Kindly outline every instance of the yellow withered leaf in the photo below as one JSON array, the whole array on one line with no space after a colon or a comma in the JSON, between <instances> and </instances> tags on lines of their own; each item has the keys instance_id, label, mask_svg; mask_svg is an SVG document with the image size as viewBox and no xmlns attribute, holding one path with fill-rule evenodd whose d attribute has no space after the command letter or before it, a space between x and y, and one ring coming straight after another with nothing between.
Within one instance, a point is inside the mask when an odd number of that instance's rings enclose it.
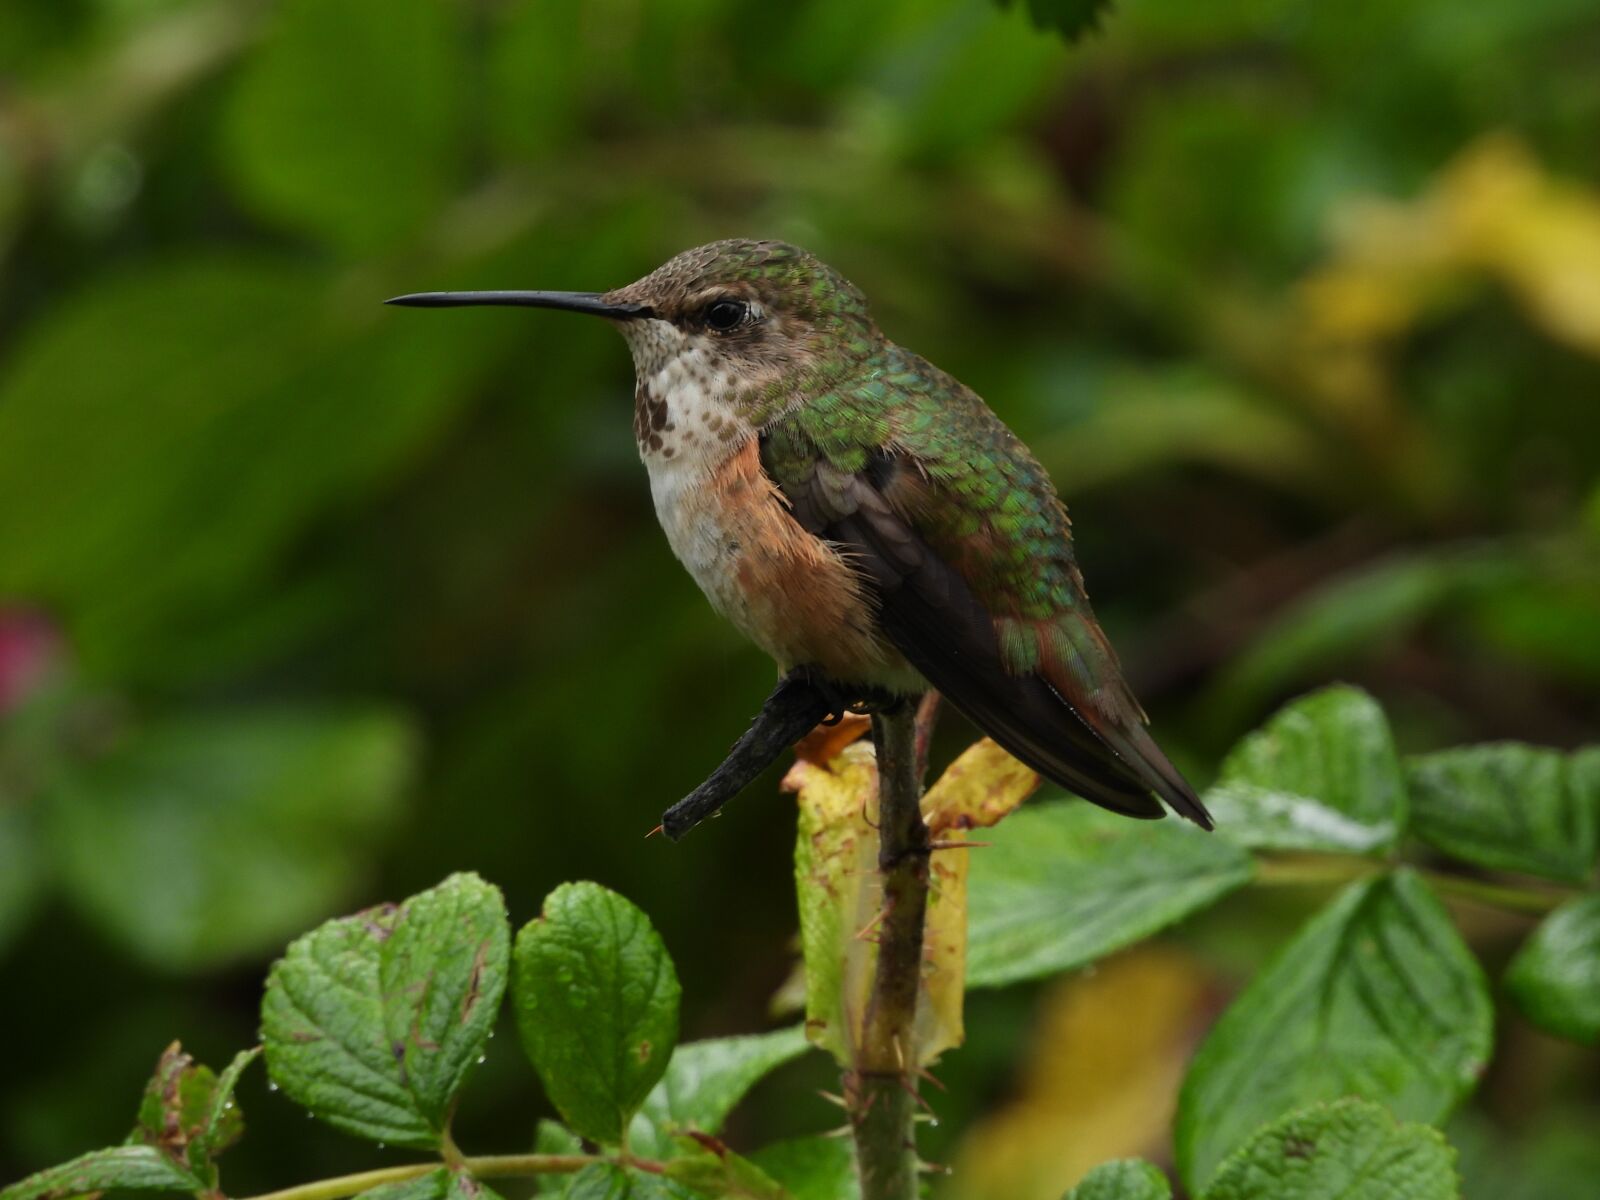
<instances>
[{"instance_id":1,"label":"yellow withered leaf","mask_svg":"<svg viewBox=\"0 0 1600 1200\"><path fill-rule=\"evenodd\" d=\"M952 831L992 826L1020 805L1040 784L1040 775L1013 757L990 738L985 737L976 742L954 761L924 796L922 806L925 822L936 839Z\"/></svg>"},{"instance_id":2,"label":"yellow withered leaf","mask_svg":"<svg viewBox=\"0 0 1600 1200\"><path fill-rule=\"evenodd\" d=\"M1157 945L1143 945L1051 986L1042 996L1035 1029L1022 1060L1025 1066L1015 1099L972 1126L958 1148L948 1194L954 1200L1057 1200L1097 1163L1119 1157L1164 1157L1177 1090L1198 1028L1207 985L1198 961L1178 951Z\"/></svg>"},{"instance_id":3,"label":"yellow withered leaf","mask_svg":"<svg viewBox=\"0 0 1600 1200\"><path fill-rule=\"evenodd\" d=\"M878 956L874 933L881 915L882 895L876 863L877 777L872 746L859 742L844 745L827 763L817 762L815 752L803 756L786 775L783 787L798 794L800 808L796 868L806 981L806 1012L809 1037L847 1066L852 1065ZM961 1042L966 948L967 849L936 846L930 862L930 890L924 936L924 968L914 1032L913 1058L920 1067ZM992 825L1023 802L1039 784L1038 776L986 738L968 748L923 796L923 815L936 844L953 832Z\"/></svg>"},{"instance_id":4,"label":"yellow withered leaf","mask_svg":"<svg viewBox=\"0 0 1600 1200\"><path fill-rule=\"evenodd\" d=\"M1333 340L1381 339L1402 333L1439 300L1469 293L1474 279L1485 276L1499 280L1546 333L1585 352L1600 355L1600 194L1546 173L1524 144L1508 134L1486 136L1463 151L1421 196L1408 202L1366 199L1345 206L1335 225L1335 251L1330 261L1301 284L1301 297L1311 332Z\"/></svg>"}]
</instances>

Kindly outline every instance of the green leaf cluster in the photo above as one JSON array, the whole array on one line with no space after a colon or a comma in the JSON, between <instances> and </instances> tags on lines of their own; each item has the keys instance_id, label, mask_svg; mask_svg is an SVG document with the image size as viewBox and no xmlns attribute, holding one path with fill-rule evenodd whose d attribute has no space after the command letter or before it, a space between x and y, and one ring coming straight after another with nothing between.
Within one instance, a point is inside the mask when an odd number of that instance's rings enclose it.
<instances>
[{"instance_id":1,"label":"green leaf cluster","mask_svg":"<svg viewBox=\"0 0 1600 1200\"><path fill-rule=\"evenodd\" d=\"M124 1144L89 1152L58 1166L48 1168L0 1191L5 1200L57 1200L110 1190L220 1194L217 1158L243 1134L243 1119L233 1093L244 1069L260 1054L259 1048L241 1052L220 1075L193 1060L176 1042L162 1053L138 1108L135 1127Z\"/></svg>"},{"instance_id":2,"label":"green leaf cluster","mask_svg":"<svg viewBox=\"0 0 1600 1200\"><path fill-rule=\"evenodd\" d=\"M1210 1185L1196 1195L1202 1200L1457 1200L1461 1194L1454 1152L1438 1131L1422 1124L1397 1122L1393 1115L1377 1104L1351 1098L1302 1108L1264 1126L1221 1165ZM1171 1185L1156 1167L1142 1162L1127 1160L1097 1166L1064 1200L1171 1200Z\"/></svg>"},{"instance_id":3,"label":"green leaf cluster","mask_svg":"<svg viewBox=\"0 0 1600 1200\"><path fill-rule=\"evenodd\" d=\"M0 942L50 883L96 928L145 962L169 971L214 968L269 949L339 903L362 868L367 846L399 817L415 770L416 738L413 722L390 705L253 703L143 717L132 714L118 699L67 677L0 723ZM98 730L90 743L79 730Z\"/></svg>"},{"instance_id":4,"label":"green leaf cluster","mask_svg":"<svg viewBox=\"0 0 1600 1200\"><path fill-rule=\"evenodd\" d=\"M399 1170L362 1194L369 1200L495 1200L484 1179L507 1173L533 1175L542 1194L663 1200L737 1196L775 1200L806 1200L854 1166L828 1139L801 1139L770 1148L771 1171L734 1152L717 1136L730 1111L758 1080L808 1049L799 1028L677 1045L679 986L673 962L647 917L624 898L592 882L563 885L548 896L542 914L513 937L500 891L473 874L458 874L411 898L329 921L293 942L270 972L261 1007L262 1047L241 1054L218 1076L173 1045L163 1056L139 1106L137 1127L126 1145L93 1152L0 1190L0 1200L54 1200L105 1189L218 1193L216 1157L244 1132L232 1095L242 1070L262 1053L274 1088L338 1130L370 1141L434 1153L436 1162ZM450 1125L462 1090L485 1055L508 990L523 1048L564 1122L541 1122L534 1155L472 1158L456 1145Z\"/></svg>"},{"instance_id":5,"label":"green leaf cluster","mask_svg":"<svg viewBox=\"0 0 1600 1200\"><path fill-rule=\"evenodd\" d=\"M1592 882L1595 864L1595 750L1567 754L1503 744L1400 757L1381 709L1361 691L1340 685L1296 700L1235 748L1210 794L1220 831L1127 822L1083 804L1046 803L1009 815L970 865L968 986L995 986L1079 968L1187 917L1242 886L1312 869L1344 885L1237 995L1195 1054L1177 1101L1176 1164L1190 1192L1203 1200L1384 1195L1433 1200L1457 1195L1452 1153L1436 1129L1476 1085L1491 1056L1494 1013L1486 978L1437 893L1501 899L1547 913L1506 971L1507 993L1537 1023L1579 1041L1600 1036L1600 892L1566 896L1552 885ZM382 1184L378 1200L471 1200L497 1170L536 1174L542 1195L631 1197L740 1196L768 1200L851 1195L854 1164L842 1143L804 1137L741 1156L717 1136L730 1111L754 1084L807 1048L802 1028L678 1045L680 987L674 962L647 916L624 898L592 882L561 885L514 938L499 889L465 873L409 899L327 922L294 942L270 971L260 1013L265 1063L276 1088L319 1118L356 1137L434 1153L438 1162ZM84 1189L216 1191L216 1158L243 1130L231 1094L253 1050L216 1075L174 1046L159 1060L128 1145L92 1153L13 1185L0 1200L56 1200ZM483 1057L507 992L522 1045L562 1121L540 1123L535 1153L514 1162L465 1156L450 1127L462 1087ZM1171 1188L1152 1166L1127 1161L1101 1166L1071 1194L1078 1200L1163 1200ZM1483 869L1549 879L1537 886L1476 880L1401 861L1413 842ZM815 775L850 798L852 751Z\"/></svg>"},{"instance_id":6,"label":"green leaf cluster","mask_svg":"<svg viewBox=\"0 0 1600 1200\"><path fill-rule=\"evenodd\" d=\"M1506 971L1506 991L1526 1016L1553 1032L1586 1043L1600 1038L1600 894L1562 892L1554 884L1594 886L1600 801L1594 748L1570 753L1502 743L1402 757L1380 705L1359 689L1336 685L1295 700L1234 747L1206 798L1219 826L1214 836L1171 822L1148 826L1118 820L1082 804L1047 804L1025 809L997 828L970 868L969 985L996 985L1084 966L1199 910L1249 882L1341 882L1342 888L1248 983L1213 1027L1190 1064L1177 1106L1176 1165L1192 1194L1218 1196L1373 1194L1379 1163L1416 1196L1455 1195L1448 1155L1421 1126L1439 1126L1476 1086L1490 1059L1495 1016L1488 981L1439 896L1459 894L1545 915ZM1292 1192L1262 1175L1272 1154L1268 1131L1288 1113L1307 1113L1343 1166L1308 1166ZM1165 1195L1164 1184L1139 1165L1107 1166L1074 1195ZM1509 877L1499 883L1424 867L1441 857ZM1296 1147L1304 1137L1293 1122L1273 1137ZM1413 1127L1374 1118L1372 1104Z\"/></svg>"}]
</instances>

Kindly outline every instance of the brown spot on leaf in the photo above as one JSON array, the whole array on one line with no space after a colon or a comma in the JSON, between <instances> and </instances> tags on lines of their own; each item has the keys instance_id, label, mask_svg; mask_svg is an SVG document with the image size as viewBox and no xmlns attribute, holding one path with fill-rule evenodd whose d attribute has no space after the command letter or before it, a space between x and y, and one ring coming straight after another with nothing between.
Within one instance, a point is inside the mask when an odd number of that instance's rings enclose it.
<instances>
[{"instance_id":1,"label":"brown spot on leaf","mask_svg":"<svg viewBox=\"0 0 1600 1200\"><path fill-rule=\"evenodd\" d=\"M1284 1156L1293 1159L1310 1159L1316 1151L1316 1140L1300 1136L1289 1136L1284 1143Z\"/></svg>"},{"instance_id":2,"label":"brown spot on leaf","mask_svg":"<svg viewBox=\"0 0 1600 1200\"><path fill-rule=\"evenodd\" d=\"M639 1060L642 1063L648 1062L652 1052L652 1043L648 1040L642 1040L639 1045L636 1052Z\"/></svg>"},{"instance_id":3,"label":"brown spot on leaf","mask_svg":"<svg viewBox=\"0 0 1600 1200\"><path fill-rule=\"evenodd\" d=\"M398 912L398 906L392 902L373 907L358 914L364 930L380 943L386 941L393 931L393 925L383 923L385 918L393 917Z\"/></svg>"},{"instance_id":4,"label":"brown spot on leaf","mask_svg":"<svg viewBox=\"0 0 1600 1200\"><path fill-rule=\"evenodd\" d=\"M486 958L489 948L488 938L480 941L475 956L466 994L462 1003L460 1021L463 1025L468 1022L481 996L481 979L486 966Z\"/></svg>"}]
</instances>

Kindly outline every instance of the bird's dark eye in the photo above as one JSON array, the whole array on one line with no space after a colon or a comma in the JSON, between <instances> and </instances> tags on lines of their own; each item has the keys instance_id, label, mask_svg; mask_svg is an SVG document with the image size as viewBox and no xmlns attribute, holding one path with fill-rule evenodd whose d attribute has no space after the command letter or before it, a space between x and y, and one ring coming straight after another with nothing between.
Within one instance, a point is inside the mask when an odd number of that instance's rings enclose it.
<instances>
[{"instance_id":1,"label":"bird's dark eye","mask_svg":"<svg viewBox=\"0 0 1600 1200\"><path fill-rule=\"evenodd\" d=\"M744 321L748 313L748 305L742 301L724 298L715 301L708 305L704 311L704 318L708 327L719 332L731 331Z\"/></svg>"}]
</instances>

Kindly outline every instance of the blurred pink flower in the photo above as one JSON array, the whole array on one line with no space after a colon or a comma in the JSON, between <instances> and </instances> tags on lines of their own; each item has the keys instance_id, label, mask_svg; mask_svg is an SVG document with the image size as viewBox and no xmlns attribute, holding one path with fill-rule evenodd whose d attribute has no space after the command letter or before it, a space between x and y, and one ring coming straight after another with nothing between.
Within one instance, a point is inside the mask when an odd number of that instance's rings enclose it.
<instances>
[{"instance_id":1,"label":"blurred pink flower","mask_svg":"<svg viewBox=\"0 0 1600 1200\"><path fill-rule=\"evenodd\" d=\"M0 714L4 714L22 703L60 664L64 648L60 631L54 622L37 610L0 607Z\"/></svg>"}]
</instances>

